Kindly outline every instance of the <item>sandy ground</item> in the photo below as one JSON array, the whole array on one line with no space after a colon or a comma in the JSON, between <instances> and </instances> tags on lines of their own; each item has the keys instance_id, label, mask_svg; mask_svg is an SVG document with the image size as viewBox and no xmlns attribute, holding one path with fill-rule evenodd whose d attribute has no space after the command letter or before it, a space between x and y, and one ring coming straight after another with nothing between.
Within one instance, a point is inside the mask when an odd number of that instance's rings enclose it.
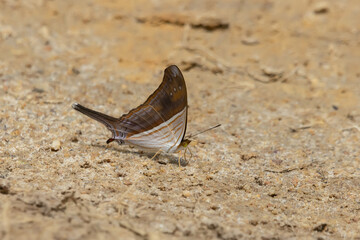
<instances>
[{"instance_id":1,"label":"sandy ground","mask_svg":"<svg viewBox=\"0 0 360 240\"><path fill-rule=\"evenodd\" d=\"M232 1L137 1L91 0L87 1L1 0L0 8L0 239L284 239L295 238L318 239L360 239L360 13L359 0L327 1L250 0ZM220 123L220 128L196 137L197 145L190 148L195 155L180 169L176 163L177 155L162 155L156 159L133 148L104 143L111 134L103 126L73 110L70 104L77 102L114 116L119 116L142 103L160 84L164 68L174 63L182 69L187 84L189 106L188 135Z\"/></svg>"}]
</instances>

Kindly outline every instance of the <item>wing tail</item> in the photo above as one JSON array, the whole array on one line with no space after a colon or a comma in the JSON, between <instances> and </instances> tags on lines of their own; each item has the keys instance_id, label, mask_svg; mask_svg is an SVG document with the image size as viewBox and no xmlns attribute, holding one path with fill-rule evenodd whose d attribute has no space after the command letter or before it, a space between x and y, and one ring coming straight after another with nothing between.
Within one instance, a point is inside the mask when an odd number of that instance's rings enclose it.
<instances>
[{"instance_id":1,"label":"wing tail","mask_svg":"<svg viewBox=\"0 0 360 240\"><path fill-rule=\"evenodd\" d=\"M75 104L72 104L72 108L97 121L105 125L108 129L112 131L116 129L116 126L115 126L118 119L107 115L96 111L85 107L77 103L73 103Z\"/></svg>"}]
</instances>

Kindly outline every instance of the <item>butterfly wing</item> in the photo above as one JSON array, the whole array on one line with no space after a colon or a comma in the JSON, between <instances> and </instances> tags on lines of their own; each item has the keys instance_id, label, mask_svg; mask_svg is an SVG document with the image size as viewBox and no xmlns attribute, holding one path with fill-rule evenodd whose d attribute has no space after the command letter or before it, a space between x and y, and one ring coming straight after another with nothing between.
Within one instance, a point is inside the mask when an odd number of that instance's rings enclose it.
<instances>
[{"instance_id":1,"label":"butterfly wing","mask_svg":"<svg viewBox=\"0 0 360 240\"><path fill-rule=\"evenodd\" d=\"M72 106L74 109L103 124L112 132L112 138L108 139L107 143L117 140L119 144L123 144L124 143L122 139L124 139L129 131L129 128L119 125L119 119L117 118L112 117L102 113L85 107L75 102ZM134 129L130 131L133 133L137 131Z\"/></svg>"},{"instance_id":2,"label":"butterfly wing","mask_svg":"<svg viewBox=\"0 0 360 240\"><path fill-rule=\"evenodd\" d=\"M139 127L139 131L130 133L129 132L124 140L128 143L147 150L156 150L161 149L167 152L174 152L176 150L183 139L186 131L187 119L187 91L183 75L177 66L173 65L165 69L163 81L154 93L150 95L148 99L140 106L132 110L127 114L120 117L120 122L122 125L132 123Z\"/></svg>"},{"instance_id":3,"label":"butterfly wing","mask_svg":"<svg viewBox=\"0 0 360 240\"><path fill-rule=\"evenodd\" d=\"M147 131L126 137L125 142L138 147L144 150L152 151L156 151L160 149L166 152L175 152L182 141L184 137L186 129L187 107L185 109L174 116L166 122L164 122L156 127Z\"/></svg>"},{"instance_id":4,"label":"butterfly wing","mask_svg":"<svg viewBox=\"0 0 360 240\"><path fill-rule=\"evenodd\" d=\"M187 120L187 91L183 75L177 66L173 65L165 69L163 81L154 93L150 95L146 101L138 107L125 114L119 118L115 118L99 112L84 107L77 103L73 104L74 109L104 124L112 133L113 137L108 140L107 143L116 140L121 144L127 143L149 151L156 151L160 149L166 152L175 152L183 139L186 132Z\"/></svg>"}]
</instances>

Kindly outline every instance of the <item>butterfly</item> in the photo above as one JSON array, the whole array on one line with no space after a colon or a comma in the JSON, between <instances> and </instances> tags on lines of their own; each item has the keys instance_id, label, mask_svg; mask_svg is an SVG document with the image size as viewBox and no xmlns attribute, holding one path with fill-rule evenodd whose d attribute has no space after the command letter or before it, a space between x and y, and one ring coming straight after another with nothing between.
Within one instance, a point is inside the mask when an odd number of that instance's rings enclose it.
<instances>
[{"instance_id":1,"label":"butterfly","mask_svg":"<svg viewBox=\"0 0 360 240\"><path fill-rule=\"evenodd\" d=\"M112 132L112 137L108 139L106 143L117 141L120 145L125 144L134 146L142 150L150 152L156 152L155 157L159 152L172 153L179 152L185 149L184 156L187 148L191 140L185 138L187 123L188 106L187 99L187 91L185 81L180 69L177 66L173 65L168 67L164 71L164 76L161 84L148 98L144 103L118 118L112 117L107 115L85 107L77 103L71 105L74 109L103 124ZM179 158L179 166L180 164L180 156Z\"/></svg>"}]
</instances>

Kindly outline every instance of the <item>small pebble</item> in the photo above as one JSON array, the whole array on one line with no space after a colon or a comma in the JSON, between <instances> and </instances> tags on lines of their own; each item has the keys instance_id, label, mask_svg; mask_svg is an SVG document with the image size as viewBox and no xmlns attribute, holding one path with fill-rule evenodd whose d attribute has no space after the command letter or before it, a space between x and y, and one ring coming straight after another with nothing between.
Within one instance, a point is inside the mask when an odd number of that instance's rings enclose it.
<instances>
[{"instance_id":1,"label":"small pebble","mask_svg":"<svg viewBox=\"0 0 360 240\"><path fill-rule=\"evenodd\" d=\"M244 38L240 41L245 45L255 45L259 44L259 42L257 38L249 36L245 36L247 37L242 37Z\"/></svg>"},{"instance_id":2,"label":"small pebble","mask_svg":"<svg viewBox=\"0 0 360 240\"><path fill-rule=\"evenodd\" d=\"M213 193L213 191L209 190L207 190L204 192L206 196L211 196Z\"/></svg>"},{"instance_id":3,"label":"small pebble","mask_svg":"<svg viewBox=\"0 0 360 240\"><path fill-rule=\"evenodd\" d=\"M58 140L54 140L51 145L51 151L55 151L55 152L60 150L61 146L61 142Z\"/></svg>"},{"instance_id":4,"label":"small pebble","mask_svg":"<svg viewBox=\"0 0 360 240\"><path fill-rule=\"evenodd\" d=\"M195 168L189 167L191 168L187 168L185 172L187 176L193 176L195 173Z\"/></svg>"},{"instance_id":5,"label":"small pebble","mask_svg":"<svg viewBox=\"0 0 360 240\"><path fill-rule=\"evenodd\" d=\"M72 142L76 142L74 143L78 142L78 138L75 136L71 137L70 140Z\"/></svg>"},{"instance_id":6,"label":"small pebble","mask_svg":"<svg viewBox=\"0 0 360 240\"><path fill-rule=\"evenodd\" d=\"M213 205L209 207L213 210L218 210L219 208L219 206Z\"/></svg>"},{"instance_id":7,"label":"small pebble","mask_svg":"<svg viewBox=\"0 0 360 240\"><path fill-rule=\"evenodd\" d=\"M262 66L262 70L264 75L271 77L282 75L284 71L281 69L276 68L268 66Z\"/></svg>"},{"instance_id":8,"label":"small pebble","mask_svg":"<svg viewBox=\"0 0 360 240\"><path fill-rule=\"evenodd\" d=\"M184 198L185 196L187 198L191 196L191 192L186 190L185 191L184 190L182 194Z\"/></svg>"},{"instance_id":9,"label":"small pebble","mask_svg":"<svg viewBox=\"0 0 360 240\"><path fill-rule=\"evenodd\" d=\"M327 2L317 2L314 7L313 10L314 13L317 14L325 14L329 12L329 6Z\"/></svg>"},{"instance_id":10,"label":"small pebble","mask_svg":"<svg viewBox=\"0 0 360 240\"><path fill-rule=\"evenodd\" d=\"M73 74L78 75L80 74L80 71L75 67L74 66L71 70Z\"/></svg>"},{"instance_id":11,"label":"small pebble","mask_svg":"<svg viewBox=\"0 0 360 240\"><path fill-rule=\"evenodd\" d=\"M132 185L132 182L128 180L125 180L123 181L124 185L128 185L126 186Z\"/></svg>"}]
</instances>

